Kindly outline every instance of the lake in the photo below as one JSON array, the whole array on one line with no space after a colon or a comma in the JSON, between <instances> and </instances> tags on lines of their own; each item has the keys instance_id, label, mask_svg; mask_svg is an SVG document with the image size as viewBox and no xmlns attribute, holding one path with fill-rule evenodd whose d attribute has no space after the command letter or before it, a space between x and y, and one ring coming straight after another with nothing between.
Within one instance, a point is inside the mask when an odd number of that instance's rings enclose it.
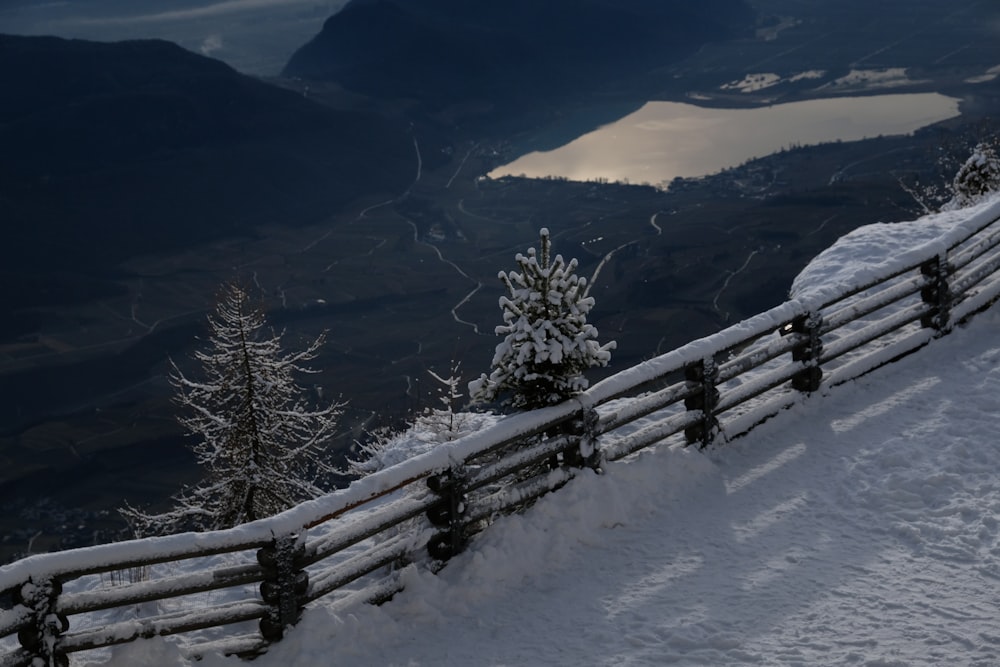
<instances>
[{"instance_id":1,"label":"lake","mask_svg":"<svg viewBox=\"0 0 1000 667\"><path fill-rule=\"evenodd\" d=\"M848 97L812 100L750 109L709 108L674 102L650 102L634 113L585 135L553 151L530 153L489 173L492 179L512 174L536 177L557 176L579 181L600 179L666 185L675 177L700 177L740 164L752 158L765 156L794 145L811 145L839 140L850 141L879 136L909 134L924 126L959 115L959 100L934 93Z\"/></svg>"}]
</instances>

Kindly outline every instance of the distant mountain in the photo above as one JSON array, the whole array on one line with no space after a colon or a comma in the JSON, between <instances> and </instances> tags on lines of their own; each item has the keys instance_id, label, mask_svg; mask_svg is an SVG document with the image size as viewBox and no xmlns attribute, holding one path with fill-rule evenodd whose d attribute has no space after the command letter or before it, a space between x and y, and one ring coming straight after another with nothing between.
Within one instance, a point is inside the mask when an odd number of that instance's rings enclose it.
<instances>
[{"instance_id":1,"label":"distant mountain","mask_svg":"<svg viewBox=\"0 0 1000 667\"><path fill-rule=\"evenodd\" d=\"M378 96L416 98L433 105L472 100L503 102L545 99L588 91L623 77L650 71L696 50L706 42L730 38L751 28L755 14L744 0L547 0L504 0L490 3L465 0L352 0L344 9L327 20L320 34L294 54L284 71L286 76L335 81L352 90Z\"/></svg>"},{"instance_id":2,"label":"distant mountain","mask_svg":"<svg viewBox=\"0 0 1000 667\"><path fill-rule=\"evenodd\" d=\"M237 73L226 64L188 52L167 41L100 43L43 37L0 36L0 218L3 222L0 256L0 310L74 300L107 287L100 277L119 261L137 254L174 249L218 237L249 233L260 223L301 223L318 221L351 198L374 192L400 192L413 176L414 150L405 128L377 116L331 110L294 93Z\"/></svg>"}]
</instances>

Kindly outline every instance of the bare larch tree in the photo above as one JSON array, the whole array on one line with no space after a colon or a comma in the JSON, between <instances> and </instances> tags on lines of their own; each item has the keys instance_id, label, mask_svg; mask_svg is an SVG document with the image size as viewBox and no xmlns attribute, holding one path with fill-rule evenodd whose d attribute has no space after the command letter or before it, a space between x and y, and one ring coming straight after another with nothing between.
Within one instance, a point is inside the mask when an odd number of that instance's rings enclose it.
<instances>
[{"instance_id":1,"label":"bare larch tree","mask_svg":"<svg viewBox=\"0 0 1000 667\"><path fill-rule=\"evenodd\" d=\"M305 365L316 357L326 335L321 335L302 351L288 353L282 349L282 334L266 328L263 309L252 303L245 287L231 282L222 288L214 316L208 316L209 332L207 349L194 353L201 370L199 378L189 377L173 361L170 379L176 391L175 401L184 413L177 419L196 440L191 447L207 473L201 482L175 495L175 508L162 514L149 514L128 506L121 511L138 534L163 534L187 529L206 530L226 528L279 513L299 502L323 494L322 481L334 468L327 463L326 445L335 428L342 404L313 408L306 399L308 392L296 382L295 375L316 372Z\"/></svg>"}]
</instances>

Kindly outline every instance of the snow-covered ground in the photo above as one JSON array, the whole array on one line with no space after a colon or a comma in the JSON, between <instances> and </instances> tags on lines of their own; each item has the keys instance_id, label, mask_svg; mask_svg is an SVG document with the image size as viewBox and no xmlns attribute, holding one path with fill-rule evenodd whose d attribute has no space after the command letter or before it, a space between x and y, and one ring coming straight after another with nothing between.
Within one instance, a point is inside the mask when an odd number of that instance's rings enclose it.
<instances>
[{"instance_id":1,"label":"snow-covered ground","mask_svg":"<svg viewBox=\"0 0 1000 667\"><path fill-rule=\"evenodd\" d=\"M337 615L321 607L308 609L299 625L254 665L660 665L1000 665L1000 392L1000 312L988 311L915 355L795 406L742 438L713 451L661 447L608 466L605 475L584 474L525 513L501 519L437 575L415 570L407 574L407 589L380 607L362 605ZM149 640L115 648L110 665L189 665L168 640ZM874 227L871 242L886 242L907 228ZM238 660L208 655L199 666L235 666Z\"/></svg>"}]
</instances>

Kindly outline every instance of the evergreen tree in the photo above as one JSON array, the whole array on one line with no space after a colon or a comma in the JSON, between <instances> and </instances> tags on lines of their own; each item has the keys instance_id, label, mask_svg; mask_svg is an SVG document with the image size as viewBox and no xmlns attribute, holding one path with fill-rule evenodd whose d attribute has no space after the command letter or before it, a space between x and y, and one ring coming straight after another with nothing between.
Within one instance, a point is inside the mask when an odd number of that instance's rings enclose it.
<instances>
[{"instance_id":1,"label":"evergreen tree","mask_svg":"<svg viewBox=\"0 0 1000 667\"><path fill-rule=\"evenodd\" d=\"M561 255L552 256L548 229L543 228L540 233L540 249L529 248L526 255L518 253L515 259L521 271L500 272L499 277L508 292L499 301L504 323L496 328L496 334L505 338L496 348L490 375L484 375L469 384L470 397L477 402L497 402L518 409L532 409L558 403L587 388L588 382L583 373L592 366L607 366L616 343L598 344L596 327L587 323L587 317L595 302L588 294L587 280L576 275L577 260L564 261Z\"/></svg>"},{"instance_id":2,"label":"evergreen tree","mask_svg":"<svg viewBox=\"0 0 1000 667\"><path fill-rule=\"evenodd\" d=\"M284 353L281 343L282 333L264 332L265 318L261 309L251 304L247 291L235 282L224 286L214 316L208 316L209 334L207 350L194 353L201 367L200 379L189 378L174 363L170 379L176 391L175 401L185 412L178 420L197 440L192 448L207 474L201 483L174 496L175 509L155 516L127 506L121 511L138 534L161 534L186 529L221 529L273 515L324 492L318 482L333 469L325 463L325 442L333 433L341 406L336 404L316 409L308 408L304 390L294 379L295 374L316 372L304 365L315 357L326 336L322 335L301 352Z\"/></svg>"},{"instance_id":3,"label":"evergreen tree","mask_svg":"<svg viewBox=\"0 0 1000 667\"><path fill-rule=\"evenodd\" d=\"M977 145L970 156L958 171L953 182L954 199L952 201L954 207L962 207L972 205L981 201L990 194L1000 191L1000 161L995 150L987 143L983 142Z\"/></svg>"}]
</instances>

